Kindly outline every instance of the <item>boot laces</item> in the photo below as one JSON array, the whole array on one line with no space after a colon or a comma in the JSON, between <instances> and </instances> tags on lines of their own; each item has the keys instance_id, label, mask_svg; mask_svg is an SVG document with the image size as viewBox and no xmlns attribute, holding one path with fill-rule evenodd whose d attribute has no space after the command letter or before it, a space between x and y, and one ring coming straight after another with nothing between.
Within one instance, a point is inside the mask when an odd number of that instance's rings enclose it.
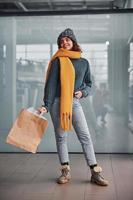
<instances>
[{"instance_id":1,"label":"boot laces","mask_svg":"<svg viewBox=\"0 0 133 200\"><path fill-rule=\"evenodd\" d=\"M69 171L67 168L63 168L65 169L61 169L61 174L63 175L60 175L66 177L68 175Z\"/></svg>"}]
</instances>

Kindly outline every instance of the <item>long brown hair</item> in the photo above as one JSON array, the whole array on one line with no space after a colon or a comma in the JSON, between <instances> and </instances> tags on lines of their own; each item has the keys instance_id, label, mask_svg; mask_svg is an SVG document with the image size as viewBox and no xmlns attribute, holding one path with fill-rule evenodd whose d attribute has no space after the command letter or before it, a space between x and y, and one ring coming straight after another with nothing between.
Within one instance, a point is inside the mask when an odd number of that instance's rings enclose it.
<instances>
[{"instance_id":1,"label":"long brown hair","mask_svg":"<svg viewBox=\"0 0 133 200\"><path fill-rule=\"evenodd\" d=\"M82 52L80 45L73 41L73 44L72 51L75 51Z\"/></svg>"}]
</instances>

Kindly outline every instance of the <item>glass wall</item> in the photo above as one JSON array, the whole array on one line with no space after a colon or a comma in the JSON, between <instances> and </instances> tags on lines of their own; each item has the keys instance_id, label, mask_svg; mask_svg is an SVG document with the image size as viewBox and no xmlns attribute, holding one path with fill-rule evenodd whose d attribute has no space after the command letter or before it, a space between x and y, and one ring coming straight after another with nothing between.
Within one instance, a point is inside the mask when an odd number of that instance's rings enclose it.
<instances>
[{"instance_id":1,"label":"glass wall","mask_svg":"<svg viewBox=\"0 0 133 200\"><path fill-rule=\"evenodd\" d=\"M6 138L11 127L18 114L22 108L27 108L32 106L38 108L42 103L46 72L49 60L56 51L57 47L56 41L59 34L66 28L72 28L83 51L82 56L88 60L90 65L92 82L92 89L90 95L86 98L81 99L81 101L94 145L95 151L108 153L119 152L133 152L133 101L132 96L133 75L132 71L133 37L133 28L132 24L133 14L102 14L98 15L51 16L15 17L0 17L0 93L1 91L0 100L0 151L15 152L23 151L5 143ZM55 140L53 126L51 120L50 115L46 114L49 124L46 134L38 148L38 152L56 152ZM81 152L82 150L75 132L68 133L68 143L70 152Z\"/></svg>"},{"instance_id":2,"label":"glass wall","mask_svg":"<svg viewBox=\"0 0 133 200\"><path fill-rule=\"evenodd\" d=\"M130 46L130 65L128 70L129 74L129 108L128 106L129 112L129 127L132 133L133 131L133 44L131 39Z\"/></svg>"}]
</instances>

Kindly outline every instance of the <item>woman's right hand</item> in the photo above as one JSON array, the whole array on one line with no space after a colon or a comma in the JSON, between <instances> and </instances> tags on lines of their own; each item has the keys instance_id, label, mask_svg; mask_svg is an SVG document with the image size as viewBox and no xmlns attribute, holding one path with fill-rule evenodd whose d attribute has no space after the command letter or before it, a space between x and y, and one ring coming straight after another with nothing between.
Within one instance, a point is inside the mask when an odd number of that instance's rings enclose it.
<instances>
[{"instance_id":1,"label":"woman's right hand","mask_svg":"<svg viewBox=\"0 0 133 200\"><path fill-rule=\"evenodd\" d=\"M38 108L39 115L40 114L47 113L48 112L46 108L42 106L43 107Z\"/></svg>"}]
</instances>

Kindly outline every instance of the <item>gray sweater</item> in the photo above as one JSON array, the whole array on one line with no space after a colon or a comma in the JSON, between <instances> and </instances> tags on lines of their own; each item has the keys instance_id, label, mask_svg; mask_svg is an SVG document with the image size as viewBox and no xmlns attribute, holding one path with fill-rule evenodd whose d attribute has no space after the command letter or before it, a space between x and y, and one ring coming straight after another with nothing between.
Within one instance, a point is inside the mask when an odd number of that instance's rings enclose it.
<instances>
[{"instance_id":1,"label":"gray sweater","mask_svg":"<svg viewBox=\"0 0 133 200\"><path fill-rule=\"evenodd\" d=\"M56 96L57 97L60 97L61 90L60 79L60 63L58 58L56 58L52 63L48 78L44 90L44 97L43 99L44 103L43 107L44 105L49 112ZM81 59L71 59L71 61L73 64L75 71L75 78L74 93L80 90L82 93L82 97L85 97L89 95L91 88L91 83L92 85L91 78L90 69L89 64L87 60L83 58L79 58Z\"/></svg>"}]
</instances>

